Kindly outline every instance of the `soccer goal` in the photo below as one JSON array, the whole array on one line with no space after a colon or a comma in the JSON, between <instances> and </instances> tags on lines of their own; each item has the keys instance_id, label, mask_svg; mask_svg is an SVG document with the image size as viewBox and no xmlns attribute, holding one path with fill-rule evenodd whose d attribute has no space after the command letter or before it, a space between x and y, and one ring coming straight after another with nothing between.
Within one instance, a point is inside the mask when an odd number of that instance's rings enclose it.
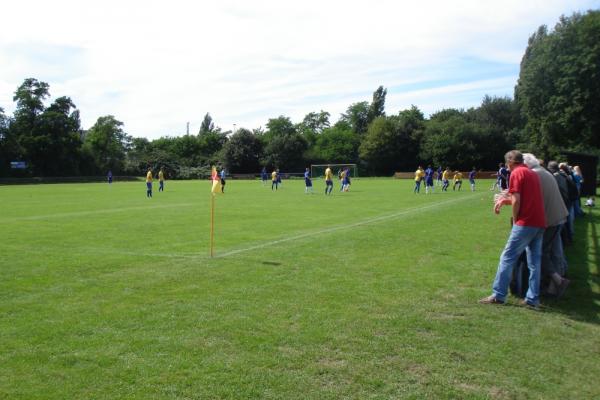
<instances>
[{"instance_id":1,"label":"soccer goal","mask_svg":"<svg viewBox=\"0 0 600 400\"><path fill-rule=\"evenodd\" d=\"M352 178L358 178L358 173L357 164L349 163L345 164L311 164L311 176L313 179L316 178L324 177L325 170L328 166L331 168L334 178L339 177L341 171L348 167L349 175Z\"/></svg>"}]
</instances>

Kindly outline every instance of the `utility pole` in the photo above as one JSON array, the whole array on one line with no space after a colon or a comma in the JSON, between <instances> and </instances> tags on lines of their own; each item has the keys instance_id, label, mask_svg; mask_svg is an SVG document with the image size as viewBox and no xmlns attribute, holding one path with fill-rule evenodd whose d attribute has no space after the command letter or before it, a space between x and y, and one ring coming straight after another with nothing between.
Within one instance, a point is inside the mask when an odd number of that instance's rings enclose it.
<instances>
[{"instance_id":1,"label":"utility pole","mask_svg":"<svg viewBox=\"0 0 600 400\"><path fill-rule=\"evenodd\" d=\"M189 124L191 123L187 122L187 129L186 130L188 136L189 134Z\"/></svg>"}]
</instances>

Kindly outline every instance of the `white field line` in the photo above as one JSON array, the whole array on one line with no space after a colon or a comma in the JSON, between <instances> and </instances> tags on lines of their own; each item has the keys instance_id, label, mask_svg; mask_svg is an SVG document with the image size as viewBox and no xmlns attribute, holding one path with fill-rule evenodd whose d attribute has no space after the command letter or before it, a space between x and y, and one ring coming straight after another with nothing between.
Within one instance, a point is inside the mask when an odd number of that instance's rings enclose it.
<instances>
[{"instance_id":1,"label":"white field line","mask_svg":"<svg viewBox=\"0 0 600 400\"><path fill-rule=\"evenodd\" d=\"M263 248L305 238L361 226L390 220L434 208L466 200L472 198L473 195L470 196L436 203L421 207L417 207L390 214L383 215L376 217L369 218L356 222L337 226L316 231L309 232L302 234L286 237L276 240L244 248L238 249L215 255L213 258L222 258Z\"/></svg>"},{"instance_id":2,"label":"white field line","mask_svg":"<svg viewBox=\"0 0 600 400\"><path fill-rule=\"evenodd\" d=\"M183 203L179 204L175 204L147 206L130 207L110 209L85 211L71 212L42 215L21 217L15 217L0 219L0 223L7 222L29 221L40 220L55 218L61 218L76 217L100 214L108 214L140 210L147 210L164 208L187 207L196 205L198 203Z\"/></svg>"},{"instance_id":3,"label":"white field line","mask_svg":"<svg viewBox=\"0 0 600 400\"><path fill-rule=\"evenodd\" d=\"M369 218L348 224L339 225L332 227L281 238L276 240L269 240L264 243L228 251L220 254L216 254L213 258L223 258L288 242L339 231L361 226L378 223L413 215L420 212L467 200L473 198L475 194L471 194L467 196L419 207L415 207L390 214L387 214ZM186 259L194 260L211 259L208 254L208 250L205 252L182 253L156 252L140 252L116 249L105 250L95 247L93 248L86 248L70 249L75 252L81 251L85 254L119 254L132 256L149 257L160 257ZM181 204L181 206L188 205L193 205L193 203L188 204ZM152 208L165 207L167 206L156 206ZM146 209L141 207L132 209Z\"/></svg>"}]
</instances>

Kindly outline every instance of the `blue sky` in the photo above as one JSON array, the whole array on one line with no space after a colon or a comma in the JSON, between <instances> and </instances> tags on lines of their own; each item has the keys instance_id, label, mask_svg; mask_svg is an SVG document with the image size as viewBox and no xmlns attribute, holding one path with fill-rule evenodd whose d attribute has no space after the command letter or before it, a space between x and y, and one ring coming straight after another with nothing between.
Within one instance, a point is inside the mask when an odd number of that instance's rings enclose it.
<instances>
[{"instance_id":1,"label":"blue sky","mask_svg":"<svg viewBox=\"0 0 600 400\"><path fill-rule=\"evenodd\" d=\"M193 134L197 131L205 113L210 112L216 124L224 129L264 127L269 118L285 115L298 123L308 112L324 110L330 112L334 123L352 102L370 101L372 92L381 84L388 89L386 112L393 114L414 104L427 114L449 107L466 108L479 105L484 95L511 96L518 77L519 64L529 36L542 24L552 27L561 15L600 7L600 0L492 1L456 0L451 2L427 0L416 2L384 0L363 1L315 0L187 1L181 0L136 2L123 0L86 1L56 0L52 2L34 0L27 2L11 2L2 6L3 22L0 26L0 105L10 114L14 109L12 94L25 78L32 77L48 82L53 98L69 95L81 111L83 128L88 128L101 116L110 114L125 123L125 130L132 136L153 138L185 134L187 121Z\"/></svg>"}]
</instances>

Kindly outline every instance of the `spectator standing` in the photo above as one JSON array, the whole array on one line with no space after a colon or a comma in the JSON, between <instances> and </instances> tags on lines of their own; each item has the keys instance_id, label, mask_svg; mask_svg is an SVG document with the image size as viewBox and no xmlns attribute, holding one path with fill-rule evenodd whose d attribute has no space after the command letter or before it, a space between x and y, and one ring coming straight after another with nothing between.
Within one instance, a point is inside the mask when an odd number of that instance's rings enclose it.
<instances>
[{"instance_id":1,"label":"spectator standing","mask_svg":"<svg viewBox=\"0 0 600 400\"><path fill-rule=\"evenodd\" d=\"M573 208L572 202L569 195L569 183L567 175L562 171L560 170L559 165L556 161L549 161L548 164L548 169L554 176L557 182L565 207L569 210ZM561 232L563 236L565 244L571 244L573 240L573 232L569 223L569 219L567 217L567 223L566 221Z\"/></svg>"},{"instance_id":2,"label":"spectator standing","mask_svg":"<svg viewBox=\"0 0 600 400\"><path fill-rule=\"evenodd\" d=\"M523 304L536 308L539 304L539 292L541 273L541 257L544 229L546 225L540 179L537 174L527 168L523 163L523 154L515 149L505 154L505 160L512 173L508 190L504 195L500 195L494 206L494 212L499 213L502 206L510 204L512 208L512 219L513 223L510 235L500 258L495 279L492 288L493 294L480 300L481 304L505 304L512 271L522 252L526 250L529 272L529 287Z\"/></svg>"},{"instance_id":3,"label":"spectator standing","mask_svg":"<svg viewBox=\"0 0 600 400\"><path fill-rule=\"evenodd\" d=\"M576 217L586 215L581 208L581 191L584 180L581 170L579 166L574 166L573 169L572 177L576 185L578 192L578 198L574 204L575 214Z\"/></svg>"},{"instance_id":4,"label":"spectator standing","mask_svg":"<svg viewBox=\"0 0 600 400\"><path fill-rule=\"evenodd\" d=\"M563 277L565 270L563 246L560 234L562 228L568 216L568 211L565 206L559 190L557 182L551 173L542 167L533 154L524 154L524 163L539 176L541 185L547 226L544 232L542 248L542 258L541 262L542 274L542 286L547 286L548 293L562 296L570 282Z\"/></svg>"}]
</instances>

